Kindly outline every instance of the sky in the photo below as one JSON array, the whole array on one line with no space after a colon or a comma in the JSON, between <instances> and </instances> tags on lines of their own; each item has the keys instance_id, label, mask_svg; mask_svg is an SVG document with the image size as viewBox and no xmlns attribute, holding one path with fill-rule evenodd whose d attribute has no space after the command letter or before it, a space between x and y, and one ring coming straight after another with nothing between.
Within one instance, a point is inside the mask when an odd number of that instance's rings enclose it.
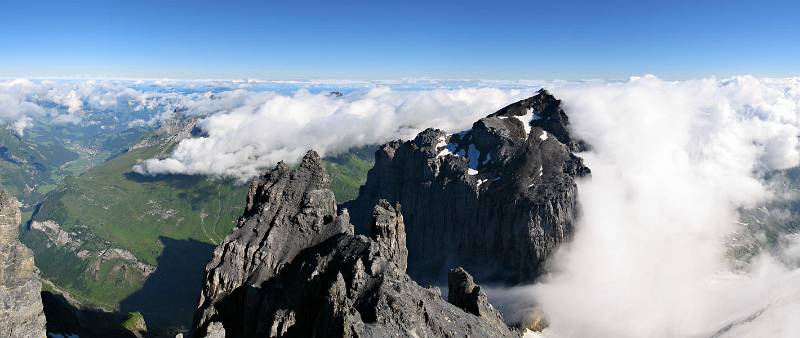
<instances>
[{"instance_id":1,"label":"sky","mask_svg":"<svg viewBox=\"0 0 800 338\"><path fill-rule=\"evenodd\" d=\"M665 79L677 79L748 74L765 77L784 77L800 75L800 22L798 1L587 1L289 1L3 1L0 16L0 77L80 77L214 79L248 78L273 79L344 78L350 79L427 78L516 79L625 79L630 76L651 73Z\"/></svg>"}]
</instances>

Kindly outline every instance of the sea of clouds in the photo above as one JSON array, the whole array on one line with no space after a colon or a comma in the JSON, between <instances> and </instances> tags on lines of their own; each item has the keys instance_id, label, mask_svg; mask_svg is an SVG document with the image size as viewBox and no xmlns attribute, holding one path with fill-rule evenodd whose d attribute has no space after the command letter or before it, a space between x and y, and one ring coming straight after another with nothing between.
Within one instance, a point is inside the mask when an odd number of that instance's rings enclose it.
<instances>
[{"instance_id":1,"label":"sea of clouds","mask_svg":"<svg viewBox=\"0 0 800 338\"><path fill-rule=\"evenodd\" d=\"M490 296L494 302L532 304L546 313L551 326L539 335L555 337L800 337L800 260L800 239L788 233L779 252L762 252L743 269L732 261L728 246L731 234L741 231L740 210L759 207L777 196L767 174L800 165L800 79L761 79L747 76L724 79L666 81L649 75L621 81L502 83L340 83L336 84L223 82L215 83L13 81L0 82L0 119L20 135L36 118L49 117L63 123L78 123L89 111L125 105L152 113L136 123L152 125L173 116L176 107L186 108L186 113L201 116L199 124L205 136L184 140L166 158L146 159L132 168L142 174L200 174L236 177L243 181L281 160L296 161L310 148L327 156L355 147L409 137L429 126L452 132L466 129L477 119L532 93L542 84L563 100L575 134L592 145L591 151L582 154L594 175L578 183L581 214L574 239L549 260L548 273L535 285L493 291ZM328 95L328 88L343 88L343 96Z\"/></svg>"},{"instance_id":2,"label":"sea of clouds","mask_svg":"<svg viewBox=\"0 0 800 338\"><path fill-rule=\"evenodd\" d=\"M199 127L207 133L207 137L189 139L180 143L168 158L147 160L137 165L136 170L144 174L205 174L231 176L246 180L281 160L296 161L310 148L323 155L336 154L358 146L382 143L397 138L409 138L425 128L434 126L448 130L458 130L466 128L475 120L492 112L498 107L527 95L529 91L488 88L437 89L419 91L399 91L384 85L367 90L338 97L324 93L313 93L302 89L288 96L272 92L253 93L245 91L233 91L217 95L209 105L220 107L235 107L212 115L200 122Z\"/></svg>"},{"instance_id":3,"label":"sea of clouds","mask_svg":"<svg viewBox=\"0 0 800 338\"><path fill-rule=\"evenodd\" d=\"M560 88L555 91L564 101L576 134L592 145L592 151L582 154L593 171L591 179L579 182L579 198L582 212L573 241L567 245L549 262L549 274L536 285L503 291L529 299L546 313L551 325L542 336L553 337L800 337L800 322L793 320L800 312L800 272L796 254L797 240L776 254L764 251L745 269L737 269L727 244L731 234L742 229L739 210L761 206L776 195L765 180L767 173L799 165L798 138L800 127L800 80L766 80L749 77L672 82L646 76L622 83ZM509 297L501 292L498 297Z\"/></svg>"}]
</instances>

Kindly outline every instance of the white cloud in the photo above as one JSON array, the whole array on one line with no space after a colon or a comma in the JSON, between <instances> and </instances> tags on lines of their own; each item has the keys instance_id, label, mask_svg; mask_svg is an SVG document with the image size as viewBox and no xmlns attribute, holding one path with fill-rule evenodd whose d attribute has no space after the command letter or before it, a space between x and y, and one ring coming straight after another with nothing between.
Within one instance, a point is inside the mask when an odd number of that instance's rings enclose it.
<instances>
[{"instance_id":1,"label":"white cloud","mask_svg":"<svg viewBox=\"0 0 800 338\"><path fill-rule=\"evenodd\" d=\"M781 262L798 257L796 241L790 236L784 240L784 260L773 259L766 251L745 271L735 269L725 240L738 229L739 208L758 206L774 196L762 178L765 172L797 166L800 159L800 81L759 79L748 77L670 82L646 75L626 82L552 83L547 86L565 103L576 133L594 147L583 155L594 172L591 179L578 183L582 213L574 241L564 246L550 264L550 272L540 284L505 290L490 289L490 297L508 310L506 317L522 318L532 303L546 313L551 324L542 337L677 337L796 336L800 327L787 320L800 312L799 272ZM214 99L196 97L182 104L211 115L200 123L209 137L184 140L168 158L147 160L136 167L141 172L229 175L246 179L280 160L297 160L308 148L331 154L355 146L411 137L423 127L436 127L451 131L461 130L480 117L530 93L526 90L487 88L406 91L380 87L338 98L301 90L292 95L234 90L217 95Z\"/></svg>"},{"instance_id":2,"label":"white cloud","mask_svg":"<svg viewBox=\"0 0 800 338\"><path fill-rule=\"evenodd\" d=\"M797 166L800 105L797 80L771 81L742 77L721 81L711 79L670 83L648 75L625 83L560 87L554 91L565 101L575 132L593 146L593 151L583 154L594 175L578 184L582 213L575 238L550 262L551 273L538 285L523 289L548 315L551 325L548 334L561 337L706 337L718 334L723 337L793 337L800 333L800 326L792 318L800 312L800 276L765 253L746 271L734 271L723 239L737 228L738 208L761 204L772 195L760 178L765 171Z\"/></svg>"},{"instance_id":3,"label":"white cloud","mask_svg":"<svg viewBox=\"0 0 800 338\"><path fill-rule=\"evenodd\" d=\"M255 93L242 90L236 90L216 95L214 99L203 99L182 103L193 111L211 115L200 122L200 127L207 132L208 137L187 139L181 142L167 159L148 159L135 167L138 172L150 174L177 173L233 176L245 180L282 160L295 161L311 148L324 155L344 151L355 146L380 143L397 138L408 138L425 128L432 127L453 131L466 128L476 119L492 112L504 104L530 94L519 90L502 90L490 88L443 89L419 91L399 91L383 85L364 92L355 93L341 97L330 96L325 93L314 94L302 89L291 95L283 95L272 92Z\"/></svg>"},{"instance_id":4,"label":"white cloud","mask_svg":"<svg viewBox=\"0 0 800 338\"><path fill-rule=\"evenodd\" d=\"M80 85L75 85L62 82L57 83L50 81L35 82L24 79L16 79L18 80L0 81L0 122L9 122L8 127L21 136L24 130L32 125L34 117L51 116L54 122L71 123L78 123L83 112L85 98L78 91ZM83 91L87 91L93 88L93 85L83 84Z\"/></svg>"},{"instance_id":5,"label":"white cloud","mask_svg":"<svg viewBox=\"0 0 800 338\"><path fill-rule=\"evenodd\" d=\"M33 125L38 118L47 119L55 123L69 123L74 124L83 123L87 117L94 112L112 111L116 113L127 111L153 111L157 114L169 111L180 101L186 101L191 95L154 90L146 91L134 89L132 82L114 81L70 81L66 80L54 81L49 80L35 81L24 79L0 81L0 122L21 135L24 130Z\"/></svg>"},{"instance_id":6,"label":"white cloud","mask_svg":"<svg viewBox=\"0 0 800 338\"><path fill-rule=\"evenodd\" d=\"M0 82L0 122L5 121L12 121L8 128L14 131L17 135L22 135L25 128L30 125L31 121L29 116L43 113L42 108L36 104L25 100L20 93L24 92L28 88L33 85L29 81L15 80L17 81Z\"/></svg>"},{"instance_id":7,"label":"white cloud","mask_svg":"<svg viewBox=\"0 0 800 338\"><path fill-rule=\"evenodd\" d=\"M489 296L510 302L515 309L525 309L525 298L545 310L552 325L544 336L573 337L671 337L720 336L796 337L799 327L793 319L800 311L797 270L800 242L794 234L782 239L780 260L763 253L747 271L733 270L725 244L726 236L738 229L738 208L756 206L774 196L761 177L767 171L797 166L800 159L800 79L762 79L743 77L670 82L646 75L623 82L521 82L513 83L461 81L339 82L337 86L351 86L346 96L336 97L304 90L280 90L325 85L317 82L214 81L210 82L29 81L19 80L0 82L0 120L20 135L37 117L48 116L56 121L79 123L92 111L122 108L151 113L149 119L139 118L126 122L131 126L152 125L173 115L174 107L187 108L186 113L204 117L199 124L209 137L183 140L167 158L146 160L134 168L144 174L173 173L223 175L246 179L282 160L295 161L309 148L329 155L360 145L380 143L396 138L409 138L427 126L453 131L465 129L475 120L529 94L540 85L550 88L566 105L575 133L593 145L593 151L582 155L593 170L593 178L578 183L582 213L574 241L565 246L551 262L549 275L538 285L495 291Z\"/></svg>"}]
</instances>

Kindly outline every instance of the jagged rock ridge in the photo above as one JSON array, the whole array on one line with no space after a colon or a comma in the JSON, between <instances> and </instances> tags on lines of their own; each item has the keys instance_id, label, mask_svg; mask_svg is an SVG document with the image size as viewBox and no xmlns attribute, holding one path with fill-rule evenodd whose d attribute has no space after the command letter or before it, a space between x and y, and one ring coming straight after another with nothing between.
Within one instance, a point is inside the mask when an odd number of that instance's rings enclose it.
<instances>
[{"instance_id":1,"label":"jagged rock ridge","mask_svg":"<svg viewBox=\"0 0 800 338\"><path fill-rule=\"evenodd\" d=\"M503 323L499 313L486 303L481 312L468 312L443 300L439 290L422 288L405 274L407 254L404 219L399 205L380 200L371 211L370 236L354 235L346 209L338 214L334 196L329 187L330 181L316 153L309 152L295 171L282 163L253 182L249 192L246 210L237 227L215 251L214 257L207 266L204 287L191 336L202 337L224 334L233 337L397 337L516 336Z\"/></svg>"},{"instance_id":2,"label":"jagged rock ridge","mask_svg":"<svg viewBox=\"0 0 800 338\"><path fill-rule=\"evenodd\" d=\"M369 172L367 182L361 189L357 199L346 204L359 233L366 232L374 203L382 199L402 204L408 238L409 274L418 282L443 284L446 272L454 266L463 266L474 274L479 281L515 284L533 281L540 272L543 262L557 247L571 236L578 211L576 179L591 174L589 170L573 152L586 149L586 145L569 134L569 121L558 100L543 89L534 96L512 104L474 123L471 129L455 134L448 134L441 130L427 129L410 141L393 141L383 145L375 154L375 166Z\"/></svg>"},{"instance_id":3,"label":"jagged rock ridge","mask_svg":"<svg viewBox=\"0 0 800 338\"><path fill-rule=\"evenodd\" d=\"M45 327L46 323L41 296L41 284L34 263L34 259L31 251L19 242L18 238L21 215L19 209L19 202L11 195L0 188L0 337L17 338L46 337Z\"/></svg>"}]
</instances>

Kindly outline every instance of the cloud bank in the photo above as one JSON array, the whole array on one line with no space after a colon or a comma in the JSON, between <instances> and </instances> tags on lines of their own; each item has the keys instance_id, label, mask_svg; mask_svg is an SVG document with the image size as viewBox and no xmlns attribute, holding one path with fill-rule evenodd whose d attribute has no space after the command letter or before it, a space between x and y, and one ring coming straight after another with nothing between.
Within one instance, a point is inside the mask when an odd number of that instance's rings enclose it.
<instances>
[{"instance_id":1,"label":"cloud bank","mask_svg":"<svg viewBox=\"0 0 800 338\"><path fill-rule=\"evenodd\" d=\"M800 312L800 234L784 233L773 250L764 250L744 263L730 248L738 235L745 233L741 210L757 208L777 197L787 197L766 179L774 171L797 166L800 161L800 79L760 79L749 77L672 82L646 76L622 82L483 83L457 82L451 87L435 81L386 83L340 82L329 88L347 87L344 97L329 96L324 83L216 82L0 81L0 120L20 134L41 116L63 123L82 123L94 110L146 111L128 125L152 125L174 116L176 107L201 117L199 125L207 136L183 140L167 158L145 160L133 168L143 174L179 173L231 176L245 180L282 160L295 161L309 148L331 155L357 146L410 137L427 126L455 132L467 128L474 120L529 95L542 84L564 101L576 134L593 145L592 151L582 154L593 171L593 178L578 183L582 212L575 237L550 261L548 274L537 285L492 291L490 297L513 311L506 317L522 317L531 304L545 312L552 326L539 335L554 337L800 337L800 326L796 320ZM784 218L797 211L770 211Z\"/></svg>"},{"instance_id":2,"label":"cloud bank","mask_svg":"<svg viewBox=\"0 0 800 338\"><path fill-rule=\"evenodd\" d=\"M338 153L357 146L381 143L398 138L409 138L429 126L451 131L465 129L475 120L492 112L504 104L521 98L533 92L514 89L504 90L493 88L442 89L403 91L384 86L379 86L365 91L352 93L339 97L325 93L314 94L302 89L288 96L272 92L254 92L238 90L221 93L212 99L183 103L191 111L211 115L201 121L198 126L207 133L207 137L186 139L179 144L168 158L144 160L133 169L143 174L201 174L231 176L246 180L282 160L296 161L310 148L324 155Z\"/></svg>"},{"instance_id":3,"label":"cloud bank","mask_svg":"<svg viewBox=\"0 0 800 338\"><path fill-rule=\"evenodd\" d=\"M798 138L800 134L800 80L773 81L744 77L730 79L669 82L648 76L621 83L555 89L566 104L575 132L593 146L593 150L582 155L592 169L593 178L578 183L582 213L574 239L549 262L550 274L535 286L514 289L509 293L526 296L546 313L552 326L541 335L553 337L800 337L800 323L794 319L800 312L800 277L796 262L782 263L765 250L742 269L729 249L731 234L741 229L739 210L757 207L775 196L764 181L765 173L799 165ZM799 252L795 244L784 248L789 254Z\"/></svg>"},{"instance_id":4,"label":"cloud bank","mask_svg":"<svg viewBox=\"0 0 800 338\"><path fill-rule=\"evenodd\" d=\"M593 145L592 151L582 154L593 171L593 178L578 183L582 213L574 240L562 248L549 264L549 272L538 285L493 291L490 296L512 311L506 317L522 317L532 303L546 314L552 326L539 335L554 337L800 337L800 326L791 319L800 313L799 239L788 230L779 241L780 247L742 258L732 248L738 234L744 234L741 210L758 208L778 196L766 178L776 171L798 166L800 159L800 79L771 80L748 77L670 82L646 75L623 82L555 83L545 84L565 102L575 133ZM212 102L185 103L210 114L200 125L209 137L184 140L168 158L146 160L135 168L143 173L213 174L249 178L280 160L296 160L309 148L326 154L340 152L354 146L378 143L395 138L408 138L427 126L453 131L464 129L474 120L533 92L527 89L491 88L405 90L377 87L367 91L351 93L340 98L301 90L291 94L234 90L217 95Z\"/></svg>"},{"instance_id":5,"label":"cloud bank","mask_svg":"<svg viewBox=\"0 0 800 338\"><path fill-rule=\"evenodd\" d=\"M21 136L25 130L33 125L35 119L46 119L50 122L80 124L89 113L97 111L121 111L126 110L139 111L156 108L163 105L165 97L162 93L148 93L134 89L123 83L110 81L52 81L48 80L40 81L33 81L25 79L0 81L0 121L17 134Z\"/></svg>"}]
</instances>

